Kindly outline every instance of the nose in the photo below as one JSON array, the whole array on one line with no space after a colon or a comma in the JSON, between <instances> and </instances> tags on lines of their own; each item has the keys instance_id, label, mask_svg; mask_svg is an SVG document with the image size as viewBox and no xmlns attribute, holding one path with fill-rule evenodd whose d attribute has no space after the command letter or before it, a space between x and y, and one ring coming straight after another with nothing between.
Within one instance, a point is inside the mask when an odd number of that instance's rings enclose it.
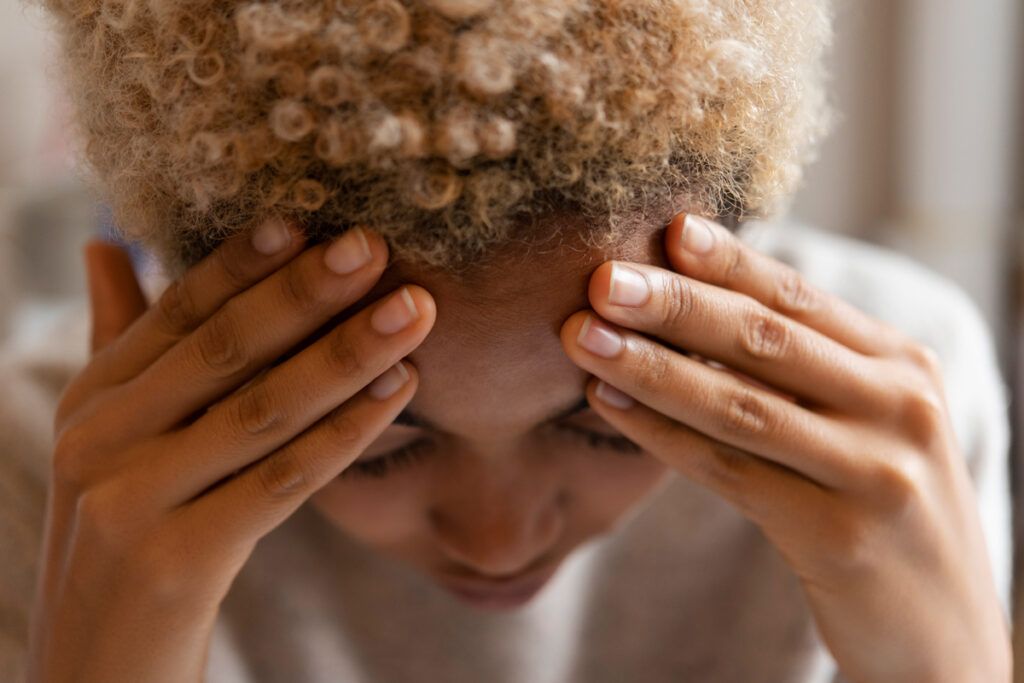
<instances>
[{"instance_id":1,"label":"nose","mask_svg":"<svg viewBox=\"0 0 1024 683\"><path fill-rule=\"evenodd\" d=\"M452 479L444 499L431 508L429 515L437 544L448 559L472 571L493 577L517 574L530 568L555 546L563 531L565 520L565 490L548 475L530 471L525 467L503 467L491 462L482 462L473 467L472 471Z\"/></svg>"}]
</instances>

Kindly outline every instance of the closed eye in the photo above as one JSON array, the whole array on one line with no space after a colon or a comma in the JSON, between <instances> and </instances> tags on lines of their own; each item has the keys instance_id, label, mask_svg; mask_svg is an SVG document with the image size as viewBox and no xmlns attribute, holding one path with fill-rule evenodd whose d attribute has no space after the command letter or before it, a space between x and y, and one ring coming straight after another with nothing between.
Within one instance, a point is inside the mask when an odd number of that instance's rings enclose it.
<instances>
[{"instance_id":1,"label":"closed eye","mask_svg":"<svg viewBox=\"0 0 1024 683\"><path fill-rule=\"evenodd\" d=\"M341 473L341 477L365 475L375 477L384 477L394 468L411 464L420 458L424 456L426 450L430 445L430 440L424 436L408 444L383 453L368 460L358 460L352 463Z\"/></svg>"},{"instance_id":2,"label":"closed eye","mask_svg":"<svg viewBox=\"0 0 1024 683\"><path fill-rule=\"evenodd\" d=\"M432 444L429 438L422 437L408 444L386 452L367 460L356 461L351 464L341 473L340 477L367 476L382 478L396 469L411 465L428 455ZM554 427L561 435L584 441L590 448L610 450L625 455L634 456L643 454L643 449L625 436L605 434L569 424L559 424Z\"/></svg>"},{"instance_id":3,"label":"closed eye","mask_svg":"<svg viewBox=\"0 0 1024 683\"><path fill-rule=\"evenodd\" d=\"M634 455L639 455L643 453L643 449L634 442L622 435L611 435L593 431L569 424L559 424L556 429L567 432L580 438L585 439L587 444L594 448L601 448L610 449L623 454Z\"/></svg>"}]
</instances>

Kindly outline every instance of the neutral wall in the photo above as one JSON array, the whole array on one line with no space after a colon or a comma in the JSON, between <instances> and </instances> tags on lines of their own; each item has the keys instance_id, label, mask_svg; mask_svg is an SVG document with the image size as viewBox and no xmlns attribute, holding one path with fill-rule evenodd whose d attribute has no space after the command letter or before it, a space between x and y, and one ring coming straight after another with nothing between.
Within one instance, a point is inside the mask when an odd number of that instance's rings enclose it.
<instances>
[{"instance_id":1,"label":"neutral wall","mask_svg":"<svg viewBox=\"0 0 1024 683\"><path fill-rule=\"evenodd\" d=\"M1008 284L1015 255L1010 247L1021 221L1015 171L1019 111L1015 105L1022 74L1019 45L1021 10L1019 0L902 0L839 0L834 65L834 93L842 121L823 147L820 161L809 169L805 188L797 196L793 214L807 222L898 248L961 283L978 303L1000 339L1005 367L1009 367L1011 316Z\"/></svg>"}]
</instances>

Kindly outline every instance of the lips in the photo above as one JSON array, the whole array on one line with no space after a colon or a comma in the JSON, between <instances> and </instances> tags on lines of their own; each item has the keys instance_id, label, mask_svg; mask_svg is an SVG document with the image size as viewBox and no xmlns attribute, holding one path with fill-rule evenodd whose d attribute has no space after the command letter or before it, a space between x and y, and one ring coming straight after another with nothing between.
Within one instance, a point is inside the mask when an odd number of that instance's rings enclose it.
<instances>
[{"instance_id":1,"label":"lips","mask_svg":"<svg viewBox=\"0 0 1024 683\"><path fill-rule=\"evenodd\" d=\"M439 578L441 585L461 599L476 606L489 609L507 609L520 606L530 601L548 581L557 569L557 565L549 565L532 571L504 579L491 579L480 577L446 575Z\"/></svg>"}]
</instances>

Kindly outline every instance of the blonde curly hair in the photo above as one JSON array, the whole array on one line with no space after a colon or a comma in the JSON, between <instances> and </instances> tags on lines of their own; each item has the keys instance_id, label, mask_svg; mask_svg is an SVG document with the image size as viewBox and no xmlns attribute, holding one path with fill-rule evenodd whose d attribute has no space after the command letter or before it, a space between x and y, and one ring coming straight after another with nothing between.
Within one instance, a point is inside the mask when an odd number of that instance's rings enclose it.
<instances>
[{"instance_id":1,"label":"blonde curly hair","mask_svg":"<svg viewBox=\"0 0 1024 683\"><path fill-rule=\"evenodd\" d=\"M393 255L454 269L477 260L496 244L524 237L536 213L571 209L587 217L586 242L600 247L619 238L628 215L656 202L723 217L768 216L784 205L829 120L821 58L831 36L829 0L77 0L41 0L56 19L63 50L62 62L85 154L123 236L152 250L171 272L180 272L228 237L275 213L299 220L313 241L336 235L355 223L369 225L389 239Z\"/></svg>"}]
</instances>

